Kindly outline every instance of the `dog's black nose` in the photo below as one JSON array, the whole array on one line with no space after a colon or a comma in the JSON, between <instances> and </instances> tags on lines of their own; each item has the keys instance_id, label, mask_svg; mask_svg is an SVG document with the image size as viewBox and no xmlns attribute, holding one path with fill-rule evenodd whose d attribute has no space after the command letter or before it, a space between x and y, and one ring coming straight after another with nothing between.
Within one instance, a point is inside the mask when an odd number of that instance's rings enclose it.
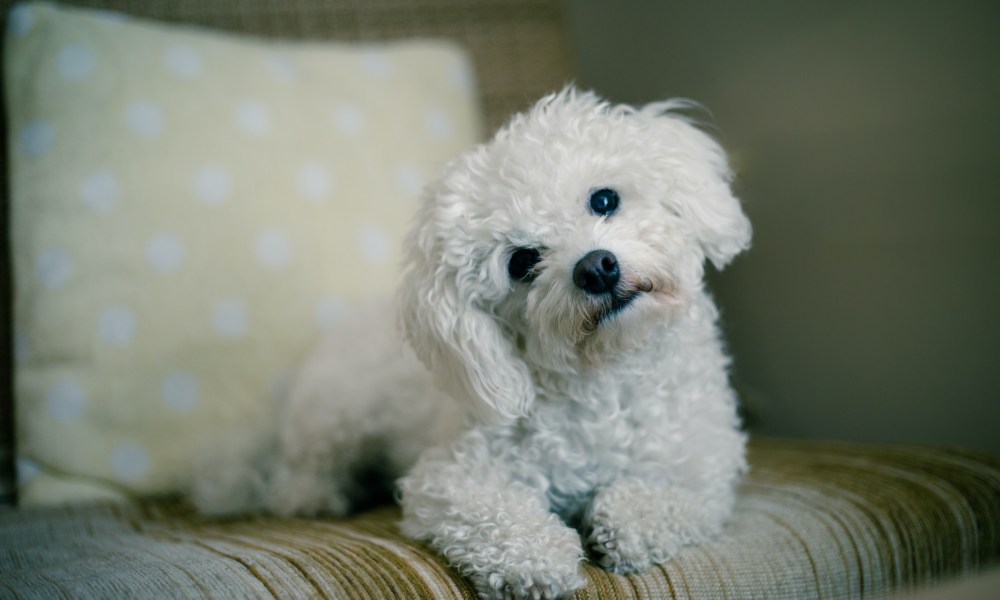
<instances>
[{"instance_id":1,"label":"dog's black nose","mask_svg":"<svg viewBox=\"0 0 1000 600\"><path fill-rule=\"evenodd\" d=\"M585 255L576 265L573 272L573 278L575 285L589 294L596 295L603 294L611 291L620 279L620 271L617 259L614 254L606 250L594 250Z\"/></svg>"}]
</instances>

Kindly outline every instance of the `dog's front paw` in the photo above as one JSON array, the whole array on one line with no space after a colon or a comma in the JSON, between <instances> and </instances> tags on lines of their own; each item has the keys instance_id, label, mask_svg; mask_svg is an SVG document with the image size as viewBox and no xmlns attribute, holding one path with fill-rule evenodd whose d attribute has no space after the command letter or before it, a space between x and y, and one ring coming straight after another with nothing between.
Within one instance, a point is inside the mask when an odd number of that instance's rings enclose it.
<instances>
[{"instance_id":1,"label":"dog's front paw","mask_svg":"<svg viewBox=\"0 0 1000 600\"><path fill-rule=\"evenodd\" d=\"M617 573L633 573L664 562L673 557L685 546L707 540L718 533L725 513L696 502L687 495L673 490L650 488L635 480L618 483L602 490L596 495L587 513L585 521L586 546L594 562L607 570Z\"/></svg>"},{"instance_id":2,"label":"dog's front paw","mask_svg":"<svg viewBox=\"0 0 1000 600\"><path fill-rule=\"evenodd\" d=\"M636 528L629 528L616 525L616 520L603 511L590 514L588 529L586 533L586 545L593 561L605 569L617 573L630 573L640 571L651 566L652 562L641 534Z\"/></svg>"},{"instance_id":3,"label":"dog's front paw","mask_svg":"<svg viewBox=\"0 0 1000 600\"><path fill-rule=\"evenodd\" d=\"M470 578L480 599L485 600L554 600L567 597L574 591L584 585L585 581L578 567L574 566L572 570L557 572L550 569L531 572L522 570L506 572L496 572L474 575Z\"/></svg>"},{"instance_id":4,"label":"dog's front paw","mask_svg":"<svg viewBox=\"0 0 1000 600\"><path fill-rule=\"evenodd\" d=\"M549 527L540 527L536 529L522 529L517 527L503 530L508 536L507 541L479 555L480 568L470 568L472 581L480 598L484 600L553 600L566 597L585 584L581 566L583 552L577 532L560 524L548 523Z\"/></svg>"}]
</instances>

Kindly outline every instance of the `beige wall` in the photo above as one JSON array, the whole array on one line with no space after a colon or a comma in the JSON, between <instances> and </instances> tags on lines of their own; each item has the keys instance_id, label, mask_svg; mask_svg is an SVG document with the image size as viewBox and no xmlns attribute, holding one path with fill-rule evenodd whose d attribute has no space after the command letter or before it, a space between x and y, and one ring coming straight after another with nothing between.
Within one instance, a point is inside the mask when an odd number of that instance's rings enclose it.
<instances>
[{"instance_id":1,"label":"beige wall","mask_svg":"<svg viewBox=\"0 0 1000 600\"><path fill-rule=\"evenodd\" d=\"M712 283L722 306L736 365L735 376L755 431L779 435L963 445L1000 451L1000 2L808 2L763 0L751 2L568 1L578 60L579 83L619 101L642 102L675 94L694 98L709 106L739 172L738 188L755 227L755 247Z\"/></svg>"}]
</instances>

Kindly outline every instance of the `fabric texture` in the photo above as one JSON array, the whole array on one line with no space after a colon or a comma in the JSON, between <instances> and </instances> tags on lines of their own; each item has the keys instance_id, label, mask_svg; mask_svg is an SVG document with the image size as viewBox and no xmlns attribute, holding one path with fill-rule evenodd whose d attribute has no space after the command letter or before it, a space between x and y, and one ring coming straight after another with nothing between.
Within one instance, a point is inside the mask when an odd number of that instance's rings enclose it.
<instances>
[{"instance_id":1,"label":"fabric texture","mask_svg":"<svg viewBox=\"0 0 1000 600\"><path fill-rule=\"evenodd\" d=\"M185 25L193 24L280 40L388 41L415 38L435 38L452 40L468 50L474 63L486 131L492 131L515 110L520 110L539 97L564 85L572 76L564 12L561 0L337 0L241 0L237 2L205 2L201 0L63 0L61 4L105 9ZM0 145L0 282L0 505L14 502L12 330L10 316L11 275L9 271L8 169L6 148ZM0 0L0 14L7 16L13 1ZM6 139L7 123L0 113L0 138Z\"/></svg>"},{"instance_id":2,"label":"fabric texture","mask_svg":"<svg viewBox=\"0 0 1000 600\"><path fill-rule=\"evenodd\" d=\"M12 227L15 280L15 345L20 501L31 504L169 492L184 478L193 454L220 431L271 417L269 407L298 360L324 329L349 314L352 306L392 293L398 264L398 249L422 187L442 163L472 145L479 135L472 70L466 55L453 44L423 40L380 45L280 44L154 24L111 14L34 3L17 6L9 17L5 69L12 172Z\"/></svg>"},{"instance_id":3,"label":"fabric texture","mask_svg":"<svg viewBox=\"0 0 1000 600\"><path fill-rule=\"evenodd\" d=\"M902 447L755 440L751 446L751 472L740 491L735 513L719 541L685 550L676 560L637 575L617 576L585 563L588 584L574 598L768 599L865 598L911 589L988 568L1000 559L1000 458L964 452ZM397 530L398 510L389 506L345 520L306 520L263 518L231 521L206 521L193 516L183 505L163 503L138 506L101 506L0 511L0 597L37 598L144 598L168 595L174 598L324 597L329 598L474 598L471 587L425 547L402 538Z\"/></svg>"}]
</instances>

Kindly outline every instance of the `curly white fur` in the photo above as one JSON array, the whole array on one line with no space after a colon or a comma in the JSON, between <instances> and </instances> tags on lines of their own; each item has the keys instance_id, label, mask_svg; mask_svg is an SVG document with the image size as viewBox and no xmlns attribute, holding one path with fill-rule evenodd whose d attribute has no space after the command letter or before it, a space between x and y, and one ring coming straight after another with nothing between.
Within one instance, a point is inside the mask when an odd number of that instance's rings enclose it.
<instances>
[{"instance_id":1,"label":"curly white fur","mask_svg":"<svg viewBox=\"0 0 1000 600\"><path fill-rule=\"evenodd\" d=\"M386 317L367 319L328 341L304 366L267 442L243 445L196 482L194 498L203 511L217 513L260 508L283 514L343 514L369 491L356 478L359 467L377 466L387 478L406 473L398 482L405 534L428 542L473 583L482 598L554 598L568 594L584 583L579 564L587 554L608 570L626 574L665 561L687 545L708 540L719 531L730 512L739 475L745 470L745 437L740 431L714 307L701 282L706 259L721 268L750 244L751 227L730 190L728 162L718 144L675 112L686 104L673 100L637 108L609 104L590 94L568 89L547 97L508 124L493 140L454 160L427 191L407 245L407 267L397 299L406 338L437 384L437 389L410 353L394 346ZM612 310L607 294L588 294L574 283L574 266L592 249L612 252L621 268L614 295L635 297L629 305ZM507 264L517 248L538 249L540 258L529 281L512 281ZM591 192L606 187L620 193L620 209L607 216L595 215L588 205Z\"/></svg>"}]
</instances>

